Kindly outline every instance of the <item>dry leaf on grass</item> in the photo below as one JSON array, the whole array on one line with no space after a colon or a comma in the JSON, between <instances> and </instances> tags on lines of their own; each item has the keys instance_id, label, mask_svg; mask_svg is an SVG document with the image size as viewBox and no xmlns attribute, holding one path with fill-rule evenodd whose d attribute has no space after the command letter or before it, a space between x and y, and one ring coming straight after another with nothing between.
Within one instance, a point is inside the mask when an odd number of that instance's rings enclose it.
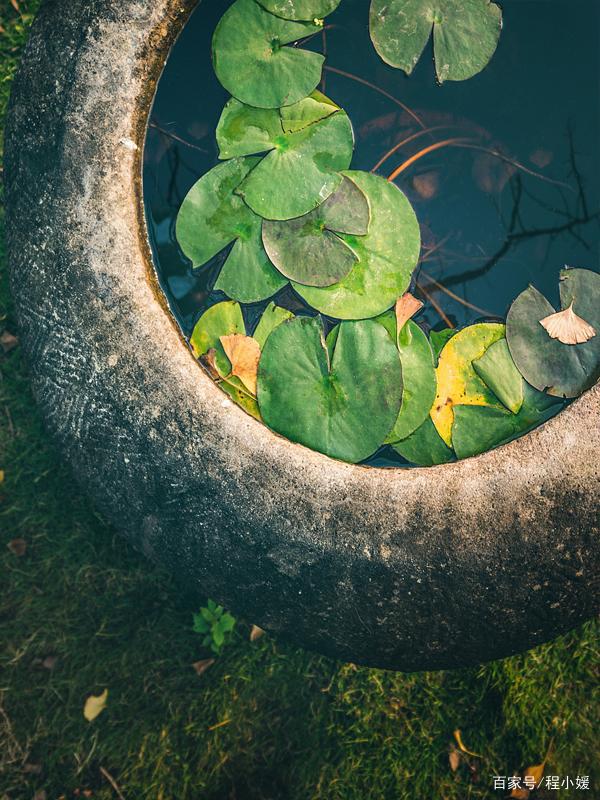
<instances>
[{"instance_id":1,"label":"dry leaf on grass","mask_svg":"<svg viewBox=\"0 0 600 800\"><path fill-rule=\"evenodd\" d=\"M250 392L255 396L257 389L257 376L258 364L261 354L260 346L256 340L242 334L231 334L219 337L225 352L231 363L231 375L238 377Z\"/></svg>"},{"instance_id":2,"label":"dry leaf on grass","mask_svg":"<svg viewBox=\"0 0 600 800\"><path fill-rule=\"evenodd\" d=\"M250 636L250 641L253 642L257 640L262 637L266 633L263 629L256 625L252 625Z\"/></svg>"},{"instance_id":3,"label":"dry leaf on grass","mask_svg":"<svg viewBox=\"0 0 600 800\"><path fill-rule=\"evenodd\" d=\"M41 789L41 790L36 791L33 797L33 800L47 800L47 794L45 790Z\"/></svg>"},{"instance_id":4,"label":"dry leaf on grass","mask_svg":"<svg viewBox=\"0 0 600 800\"><path fill-rule=\"evenodd\" d=\"M7 546L11 553L18 557L21 557L25 555L27 548L27 543L24 539L20 538L16 538L8 542Z\"/></svg>"},{"instance_id":5,"label":"dry leaf on grass","mask_svg":"<svg viewBox=\"0 0 600 800\"><path fill-rule=\"evenodd\" d=\"M0 336L0 346L5 353L7 353L14 349L18 344L18 338L12 334L5 330Z\"/></svg>"},{"instance_id":6,"label":"dry leaf on grass","mask_svg":"<svg viewBox=\"0 0 600 800\"><path fill-rule=\"evenodd\" d=\"M461 762L461 755L459 751L455 749L452 749L449 754L449 764L452 772L456 772Z\"/></svg>"},{"instance_id":7,"label":"dry leaf on grass","mask_svg":"<svg viewBox=\"0 0 600 800\"><path fill-rule=\"evenodd\" d=\"M215 658L208 658L193 663L192 666L198 676L200 676L210 668L215 662Z\"/></svg>"},{"instance_id":8,"label":"dry leaf on grass","mask_svg":"<svg viewBox=\"0 0 600 800\"><path fill-rule=\"evenodd\" d=\"M596 332L593 326L577 315L573 310L573 302L567 309L548 316L539 321L552 339L558 339L561 343L569 345L583 344L595 336Z\"/></svg>"},{"instance_id":9,"label":"dry leaf on grass","mask_svg":"<svg viewBox=\"0 0 600 800\"><path fill-rule=\"evenodd\" d=\"M0 470L0 484L4 482L5 477L5 473L4 470Z\"/></svg>"},{"instance_id":10,"label":"dry leaf on grass","mask_svg":"<svg viewBox=\"0 0 600 800\"><path fill-rule=\"evenodd\" d=\"M83 714L86 720L90 722L94 720L105 708L108 696L108 689L106 689L98 696L90 695L86 700L84 705Z\"/></svg>"},{"instance_id":11,"label":"dry leaf on grass","mask_svg":"<svg viewBox=\"0 0 600 800\"><path fill-rule=\"evenodd\" d=\"M482 756L467 749L463 742L460 729L456 729L453 734L459 748L462 752L477 758L482 758Z\"/></svg>"}]
</instances>

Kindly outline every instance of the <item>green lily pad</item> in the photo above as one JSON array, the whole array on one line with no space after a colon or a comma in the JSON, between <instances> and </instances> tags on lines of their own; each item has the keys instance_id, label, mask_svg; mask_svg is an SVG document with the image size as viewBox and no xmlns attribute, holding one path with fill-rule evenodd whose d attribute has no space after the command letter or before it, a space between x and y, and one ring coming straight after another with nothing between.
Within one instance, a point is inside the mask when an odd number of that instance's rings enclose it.
<instances>
[{"instance_id":1,"label":"green lily pad","mask_svg":"<svg viewBox=\"0 0 600 800\"><path fill-rule=\"evenodd\" d=\"M586 269L563 269L560 274L560 287L561 307L566 310L573 302L573 311L596 329L596 335L585 343L574 345L564 344L557 339L552 339L540 323L543 319L556 311L545 297L532 286L527 289L513 302L507 317L507 340L511 355L519 371L526 381L538 389L554 396L571 398L577 396L590 387L600 378L600 274Z\"/></svg>"},{"instance_id":2,"label":"green lily pad","mask_svg":"<svg viewBox=\"0 0 600 800\"><path fill-rule=\"evenodd\" d=\"M225 301L216 304L207 309L196 323L190 338L190 342L194 355L198 358L208 353L210 349L215 349L215 365L221 377L227 376L231 370L231 364L224 351L219 337L235 333L242 334L246 333L245 325L240 305L233 301Z\"/></svg>"},{"instance_id":3,"label":"green lily pad","mask_svg":"<svg viewBox=\"0 0 600 800\"><path fill-rule=\"evenodd\" d=\"M344 234L340 235L358 256L358 260L346 277L339 282L327 287L309 287L294 283L294 288L309 305L327 315L339 319L363 319L377 316L389 309L408 287L420 254L420 230L414 211L404 194L392 183L377 175L360 171L346 171L344 175L352 180L367 197L371 212L371 218L368 234L358 237Z\"/></svg>"},{"instance_id":4,"label":"green lily pad","mask_svg":"<svg viewBox=\"0 0 600 800\"><path fill-rule=\"evenodd\" d=\"M428 338L419 326L412 319L406 323L398 336L395 313L390 311L375 320L384 325L397 345L401 362L403 387L401 408L397 419L390 433L386 439L386 443L395 443L405 439L424 423L430 413L436 394L437 385L433 352Z\"/></svg>"},{"instance_id":5,"label":"green lily pad","mask_svg":"<svg viewBox=\"0 0 600 800\"><path fill-rule=\"evenodd\" d=\"M393 449L409 462L418 466L433 466L447 463L453 460L454 454L439 435L429 415L419 428L404 440L392 445Z\"/></svg>"},{"instance_id":6,"label":"green lily pad","mask_svg":"<svg viewBox=\"0 0 600 800\"><path fill-rule=\"evenodd\" d=\"M455 405L454 410L454 422L452 430L452 443L458 458L461 459L481 454L530 430L554 415L556 411L557 400L542 393L524 383L524 396L520 411L514 414L502 409L478 406Z\"/></svg>"},{"instance_id":7,"label":"green lily pad","mask_svg":"<svg viewBox=\"0 0 600 800\"><path fill-rule=\"evenodd\" d=\"M215 287L222 290L230 297L241 302L250 303L270 297L287 282L270 262L262 244L262 221L243 201L235 192L240 183L261 159L254 157L233 159L218 165L200 178L192 187L186 196L178 213L176 225L176 237L183 252L192 262L193 267L202 266L234 241L233 247L222 268Z\"/></svg>"},{"instance_id":8,"label":"green lily pad","mask_svg":"<svg viewBox=\"0 0 600 800\"><path fill-rule=\"evenodd\" d=\"M286 220L306 214L323 203L342 183L340 172L351 164L354 142L351 123L346 113L316 91L312 96L301 101L284 114L284 110L268 111L245 106L232 98L224 108L217 130L217 138L221 158L268 151L264 157L239 185L237 192L253 210L263 218L273 220Z\"/></svg>"},{"instance_id":9,"label":"green lily pad","mask_svg":"<svg viewBox=\"0 0 600 800\"><path fill-rule=\"evenodd\" d=\"M265 221L262 228L263 244L269 258L282 274L300 284L312 286L327 286L337 282L347 275L358 258L348 243L336 234L341 233L365 235L368 230L370 212L368 202L365 196L351 180L345 178L340 186L325 202L307 215L286 221Z\"/></svg>"},{"instance_id":10,"label":"green lily pad","mask_svg":"<svg viewBox=\"0 0 600 800\"><path fill-rule=\"evenodd\" d=\"M370 12L370 35L376 50L385 62L410 74L418 62L433 31L434 49L437 78L441 84L446 80L460 81L470 78L485 68L496 50L502 27L502 13L500 7L489 0L372 0Z\"/></svg>"},{"instance_id":11,"label":"green lily pad","mask_svg":"<svg viewBox=\"0 0 600 800\"><path fill-rule=\"evenodd\" d=\"M437 364L439 356L445 345L457 332L457 330L452 328L447 328L440 331L431 330L429 335L431 344Z\"/></svg>"},{"instance_id":12,"label":"green lily pad","mask_svg":"<svg viewBox=\"0 0 600 800\"><path fill-rule=\"evenodd\" d=\"M285 46L320 30L321 26L317 24L285 20L268 12L253 0L237 0L225 13L216 28L212 43L213 65L219 81L234 97L249 105L261 108L277 108L294 103L309 95L319 83L324 59L322 55L297 48Z\"/></svg>"},{"instance_id":13,"label":"green lily pad","mask_svg":"<svg viewBox=\"0 0 600 800\"><path fill-rule=\"evenodd\" d=\"M334 11L340 3L340 0L259 0L260 4L269 12L285 19L294 20L303 20L312 21L317 19L321 19Z\"/></svg>"},{"instance_id":14,"label":"green lily pad","mask_svg":"<svg viewBox=\"0 0 600 800\"><path fill-rule=\"evenodd\" d=\"M372 321L348 322L340 324L331 359L325 343L322 326L317 318L297 317L278 326L267 339L259 365L258 378L258 402L264 421L269 427L290 439L333 457L354 463L361 461L373 454L384 440L398 415L401 401L401 368L396 348L384 327Z\"/></svg>"},{"instance_id":15,"label":"green lily pad","mask_svg":"<svg viewBox=\"0 0 600 800\"><path fill-rule=\"evenodd\" d=\"M494 393L498 398L513 414L517 414L523 405L524 391L524 381L511 356L506 340L503 338L491 345L481 357L473 362L473 367L479 376Z\"/></svg>"},{"instance_id":16,"label":"green lily pad","mask_svg":"<svg viewBox=\"0 0 600 800\"><path fill-rule=\"evenodd\" d=\"M218 381L219 387L240 407L257 420L262 421L259 408L256 398L251 395L240 379L234 376Z\"/></svg>"},{"instance_id":17,"label":"green lily pad","mask_svg":"<svg viewBox=\"0 0 600 800\"><path fill-rule=\"evenodd\" d=\"M287 320L294 318L294 314L287 309L278 306L271 302L264 311L256 327L252 336L258 343L262 350L267 339L270 334L278 325Z\"/></svg>"},{"instance_id":18,"label":"green lily pad","mask_svg":"<svg viewBox=\"0 0 600 800\"><path fill-rule=\"evenodd\" d=\"M505 325L495 323L480 323L463 329L457 333L447 342L440 355L437 370L437 392L431 412L431 417L438 432L448 446L452 445L452 437L451 433L454 416L453 409L456 404L467 405L490 406L502 409L502 405L496 396L475 371L472 362L480 358L493 343L503 338L505 334Z\"/></svg>"}]
</instances>

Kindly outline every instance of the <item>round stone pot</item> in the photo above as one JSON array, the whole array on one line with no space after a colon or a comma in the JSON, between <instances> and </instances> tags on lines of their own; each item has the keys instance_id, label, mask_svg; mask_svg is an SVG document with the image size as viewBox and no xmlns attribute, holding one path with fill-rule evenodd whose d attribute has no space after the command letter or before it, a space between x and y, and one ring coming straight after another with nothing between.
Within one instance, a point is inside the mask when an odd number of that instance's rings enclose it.
<instances>
[{"instance_id":1,"label":"round stone pot","mask_svg":"<svg viewBox=\"0 0 600 800\"><path fill-rule=\"evenodd\" d=\"M148 114L156 82L170 47L195 3L185 0L45 0L36 22L14 87L6 143L9 254L12 289L36 395L51 432L84 488L135 546L176 573L186 586L199 589L250 621L306 647L352 662L402 670L451 668L506 656L550 639L591 617L596 609L600 544L597 515L600 390L597 386L537 431L480 457L436 468L380 470L342 464L277 436L232 404L197 364L169 314L157 286L146 235L141 193L141 157Z\"/></svg>"}]
</instances>

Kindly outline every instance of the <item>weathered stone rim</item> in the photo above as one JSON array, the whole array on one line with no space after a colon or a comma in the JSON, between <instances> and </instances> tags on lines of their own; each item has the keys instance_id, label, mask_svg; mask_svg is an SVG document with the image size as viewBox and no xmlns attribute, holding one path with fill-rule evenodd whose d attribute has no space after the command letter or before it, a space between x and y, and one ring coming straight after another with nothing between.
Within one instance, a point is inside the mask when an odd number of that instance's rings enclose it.
<instances>
[{"instance_id":1,"label":"weathered stone rim","mask_svg":"<svg viewBox=\"0 0 600 800\"><path fill-rule=\"evenodd\" d=\"M137 546L175 571L187 585L201 588L240 614L301 644L347 660L397 669L447 668L504 656L548 639L582 622L597 610L598 558L597 512L600 387L595 387L555 418L527 436L475 459L429 469L377 470L337 462L278 437L229 402L193 360L156 286L141 202L141 157L150 102L164 58L194 3L171 0L86 0L80 3L46 0L35 25L13 93L7 136L7 200L11 278L25 351L32 368L34 389L50 429L83 484L104 511Z\"/></svg>"}]
</instances>

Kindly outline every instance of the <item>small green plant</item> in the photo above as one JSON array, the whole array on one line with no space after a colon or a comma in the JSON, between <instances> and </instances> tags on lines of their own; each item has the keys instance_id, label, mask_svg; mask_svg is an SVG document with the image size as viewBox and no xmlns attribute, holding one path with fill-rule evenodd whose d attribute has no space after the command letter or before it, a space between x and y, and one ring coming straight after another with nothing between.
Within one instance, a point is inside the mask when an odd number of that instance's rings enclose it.
<instances>
[{"instance_id":1,"label":"small green plant","mask_svg":"<svg viewBox=\"0 0 600 800\"><path fill-rule=\"evenodd\" d=\"M203 635L202 645L209 648L216 654L219 655L223 646L230 637L236 622L235 618L212 600L208 599L207 606L201 608L199 613L193 615L193 629L195 632Z\"/></svg>"}]
</instances>

